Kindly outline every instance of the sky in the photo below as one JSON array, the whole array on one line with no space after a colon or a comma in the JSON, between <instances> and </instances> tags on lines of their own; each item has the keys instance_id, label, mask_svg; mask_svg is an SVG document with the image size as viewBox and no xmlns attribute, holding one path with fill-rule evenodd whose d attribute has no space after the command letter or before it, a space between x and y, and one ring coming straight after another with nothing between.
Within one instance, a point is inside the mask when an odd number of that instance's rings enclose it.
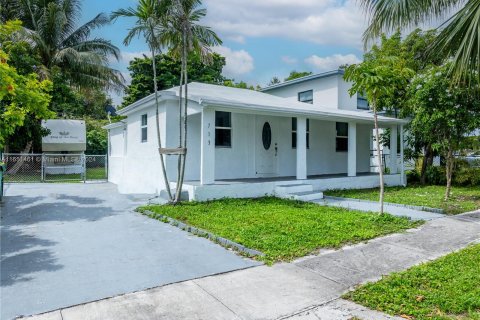
<instances>
[{"instance_id":1,"label":"sky","mask_svg":"<svg viewBox=\"0 0 480 320\"><path fill-rule=\"evenodd\" d=\"M208 12L203 24L211 27L223 40L223 44L212 49L226 57L226 65L224 69L224 76L239 81L244 81L250 84L264 86L275 76L283 79L293 70L319 72L337 69L340 64L360 62L363 52L362 33L366 26L366 17L355 0L204 0L203 3ZM133 19L123 18L108 26L98 30L93 34L112 41L122 51L122 59L118 62L112 62L112 66L122 71L127 81L131 81L127 68L129 60L147 53L148 48L143 39L136 39L128 46L123 46L123 39L134 23ZM81 22L86 22L101 12L109 13L117 9L136 6L137 0L84 0ZM114 104L119 104L123 96L112 93Z\"/></svg>"}]
</instances>

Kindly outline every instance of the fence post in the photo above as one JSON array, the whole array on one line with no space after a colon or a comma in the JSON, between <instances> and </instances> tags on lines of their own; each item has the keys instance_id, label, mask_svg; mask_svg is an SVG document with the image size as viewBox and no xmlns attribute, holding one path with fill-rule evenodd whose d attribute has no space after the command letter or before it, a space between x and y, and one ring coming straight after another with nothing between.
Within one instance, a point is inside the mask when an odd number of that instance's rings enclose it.
<instances>
[{"instance_id":1,"label":"fence post","mask_svg":"<svg viewBox=\"0 0 480 320\"><path fill-rule=\"evenodd\" d=\"M81 156L82 160L83 170L83 182L86 183L87 168L86 163L86 158L85 154L82 154Z\"/></svg>"},{"instance_id":2,"label":"fence post","mask_svg":"<svg viewBox=\"0 0 480 320\"><path fill-rule=\"evenodd\" d=\"M105 162L104 160L105 170L106 180L109 181L108 172L108 155L105 155Z\"/></svg>"},{"instance_id":3,"label":"fence post","mask_svg":"<svg viewBox=\"0 0 480 320\"><path fill-rule=\"evenodd\" d=\"M45 154L42 153L41 158L41 182L45 182Z\"/></svg>"}]
</instances>

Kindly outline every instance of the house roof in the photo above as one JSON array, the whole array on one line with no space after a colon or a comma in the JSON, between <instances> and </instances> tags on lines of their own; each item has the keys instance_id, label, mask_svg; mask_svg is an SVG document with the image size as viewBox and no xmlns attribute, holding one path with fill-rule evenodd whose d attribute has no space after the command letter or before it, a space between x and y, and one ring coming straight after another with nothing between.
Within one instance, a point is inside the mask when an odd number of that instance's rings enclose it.
<instances>
[{"instance_id":1,"label":"house roof","mask_svg":"<svg viewBox=\"0 0 480 320\"><path fill-rule=\"evenodd\" d=\"M200 106L207 107L214 107L218 109L249 113L273 114L287 116L304 116L309 118L344 121L373 122L373 116L370 112L343 110L289 100L284 98L261 92L247 89L242 89L216 85L193 82L188 85L188 96L189 100L197 102ZM141 106L154 102L154 94L140 100L129 106L118 111L118 114L125 115ZM179 87L176 87L158 92L161 100L172 99L178 99ZM398 124L405 123L405 120L379 116L379 123L388 124Z\"/></svg>"},{"instance_id":2,"label":"house roof","mask_svg":"<svg viewBox=\"0 0 480 320\"><path fill-rule=\"evenodd\" d=\"M314 74L298 78L269 86L265 88L263 88L259 91L266 92L270 90L275 89L294 84L305 82L311 80L323 78L335 75L343 75L344 71L339 69L338 70L334 70L316 74Z\"/></svg>"}]
</instances>

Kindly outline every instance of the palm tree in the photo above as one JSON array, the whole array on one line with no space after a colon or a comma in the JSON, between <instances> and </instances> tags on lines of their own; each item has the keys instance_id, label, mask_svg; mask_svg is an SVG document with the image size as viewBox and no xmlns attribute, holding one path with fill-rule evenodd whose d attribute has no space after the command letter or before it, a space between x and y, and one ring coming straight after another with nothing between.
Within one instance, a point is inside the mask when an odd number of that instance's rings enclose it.
<instances>
[{"instance_id":1,"label":"palm tree","mask_svg":"<svg viewBox=\"0 0 480 320\"><path fill-rule=\"evenodd\" d=\"M164 38L165 28L168 27L168 18L167 14L169 5L166 1L152 0L140 0L136 8L119 9L111 14L111 19L115 20L120 17L136 18L135 26L129 30L129 32L124 40L124 45L129 45L132 39L136 37L143 36L148 44L149 48L151 52L154 81L153 82L156 107L156 125L158 148L161 164L163 177L165 182L165 187L170 201L174 201L171 191L166 171L164 157L161 151L162 146L159 123L159 104L157 82L156 59L156 55L161 52L161 48L164 43Z\"/></svg>"},{"instance_id":2,"label":"palm tree","mask_svg":"<svg viewBox=\"0 0 480 320\"><path fill-rule=\"evenodd\" d=\"M16 2L16 6L11 8L10 18L15 17L22 21L24 29L24 36L38 54L42 63L41 67L49 78L51 70L59 69L71 85L78 88L99 87L120 90L123 86L123 77L119 71L109 67L109 58L118 59L120 54L118 48L105 39L90 37L92 31L109 23L109 18L104 14L99 14L91 20L77 28L77 24L81 9L81 0L20 0Z\"/></svg>"},{"instance_id":3,"label":"palm tree","mask_svg":"<svg viewBox=\"0 0 480 320\"><path fill-rule=\"evenodd\" d=\"M188 74L187 57L193 52L199 54L203 61L208 62L210 57L211 47L222 43L217 34L208 27L199 24L199 21L206 16L207 10L201 7L202 3L201 0L172 0L172 4L170 8L170 22L171 24L166 37L172 48L172 52L181 58L181 75L179 91L179 127L180 131L179 138L179 146L182 150L178 160L178 170L176 191L174 203L180 202L181 193L184 177L187 152L187 132L188 86ZM182 122L182 101L184 99L183 113L183 125ZM185 98L183 99L183 86L184 88Z\"/></svg>"},{"instance_id":4,"label":"palm tree","mask_svg":"<svg viewBox=\"0 0 480 320\"><path fill-rule=\"evenodd\" d=\"M452 58L452 68L454 82L471 79L468 74L473 74L478 81L480 74L480 1L476 0L419 0L415 1L407 0L360 0L362 7L370 16L370 23L364 34L365 43L380 36L384 32L391 32L398 28L405 29L427 22L443 19L456 10L456 12L440 26L440 33L431 48L431 54L441 54L447 58Z\"/></svg>"}]
</instances>

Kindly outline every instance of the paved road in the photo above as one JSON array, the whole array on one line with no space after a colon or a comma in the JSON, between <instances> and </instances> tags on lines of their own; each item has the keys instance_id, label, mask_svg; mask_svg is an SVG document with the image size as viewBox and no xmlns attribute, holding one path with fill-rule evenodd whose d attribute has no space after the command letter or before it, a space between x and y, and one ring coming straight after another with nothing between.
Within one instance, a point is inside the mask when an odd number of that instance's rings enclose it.
<instances>
[{"instance_id":1,"label":"paved road","mask_svg":"<svg viewBox=\"0 0 480 320\"><path fill-rule=\"evenodd\" d=\"M0 319L9 319L19 315L29 315L166 284L249 267L259 264L254 261L242 258L208 240L193 236L176 228L130 211L147 200L147 196L125 196L117 193L115 186L106 184L14 184L6 186L5 202L1 208L1 310Z\"/></svg>"}]
</instances>

